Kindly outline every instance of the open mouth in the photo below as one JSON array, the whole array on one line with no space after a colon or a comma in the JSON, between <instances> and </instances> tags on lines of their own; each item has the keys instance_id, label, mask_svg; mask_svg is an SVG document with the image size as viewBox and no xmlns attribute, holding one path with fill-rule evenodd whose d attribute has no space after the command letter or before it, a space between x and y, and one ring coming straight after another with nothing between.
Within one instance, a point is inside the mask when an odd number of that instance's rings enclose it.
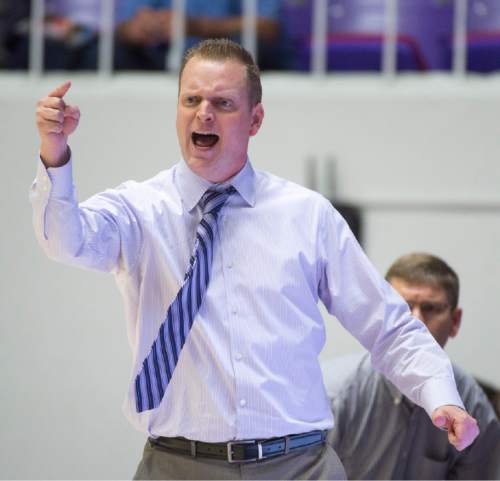
<instances>
[{"instance_id":1,"label":"open mouth","mask_svg":"<svg viewBox=\"0 0 500 481\"><path fill-rule=\"evenodd\" d=\"M212 147L219 141L219 136L215 134L205 134L193 132L192 135L192 140L195 146L199 147L208 148Z\"/></svg>"}]
</instances>

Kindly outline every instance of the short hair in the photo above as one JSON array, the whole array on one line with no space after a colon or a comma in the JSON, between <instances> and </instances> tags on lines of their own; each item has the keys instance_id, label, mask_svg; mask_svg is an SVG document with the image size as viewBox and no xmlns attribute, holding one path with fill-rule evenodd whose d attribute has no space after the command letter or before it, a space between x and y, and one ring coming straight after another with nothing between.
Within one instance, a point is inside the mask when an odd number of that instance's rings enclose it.
<instances>
[{"instance_id":1,"label":"short hair","mask_svg":"<svg viewBox=\"0 0 500 481\"><path fill-rule=\"evenodd\" d=\"M399 278L408 283L429 284L442 288L446 292L447 298L451 308L454 309L458 306L459 292L459 280L457 275L453 269L444 261L436 256L426 253L410 253L399 258L393 263L387 272L385 277L388 282L394 278Z\"/></svg>"},{"instance_id":2,"label":"short hair","mask_svg":"<svg viewBox=\"0 0 500 481\"><path fill-rule=\"evenodd\" d=\"M246 68L250 106L253 107L262 101L262 87L260 77L260 71L252 56L244 47L237 43L228 39L221 38L219 39L208 39L200 42L187 50L183 57L179 73L179 89L183 71L188 61L194 57L218 61L236 60Z\"/></svg>"}]
</instances>

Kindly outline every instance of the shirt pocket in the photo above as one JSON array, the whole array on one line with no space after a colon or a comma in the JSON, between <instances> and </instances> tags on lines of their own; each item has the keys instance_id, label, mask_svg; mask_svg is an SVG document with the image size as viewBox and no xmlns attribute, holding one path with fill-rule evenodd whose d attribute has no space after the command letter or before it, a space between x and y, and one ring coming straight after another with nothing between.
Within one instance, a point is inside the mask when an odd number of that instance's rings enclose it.
<instances>
[{"instance_id":1,"label":"shirt pocket","mask_svg":"<svg viewBox=\"0 0 500 481\"><path fill-rule=\"evenodd\" d=\"M440 480L447 479L448 465L448 459L439 460L426 456L424 456L421 461L419 468L419 479L432 480Z\"/></svg>"}]
</instances>

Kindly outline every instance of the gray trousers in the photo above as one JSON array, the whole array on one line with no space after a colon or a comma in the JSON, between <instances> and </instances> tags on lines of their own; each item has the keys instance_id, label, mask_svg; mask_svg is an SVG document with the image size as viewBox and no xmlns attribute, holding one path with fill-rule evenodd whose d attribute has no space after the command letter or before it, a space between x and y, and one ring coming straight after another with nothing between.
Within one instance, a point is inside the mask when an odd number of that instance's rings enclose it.
<instances>
[{"instance_id":1,"label":"gray trousers","mask_svg":"<svg viewBox=\"0 0 500 481\"><path fill-rule=\"evenodd\" d=\"M142 457L134 477L135 480L172 479L188 479L193 480L202 479L263 480L267 479L280 480L308 479L315 480L345 480L346 476L342 463L333 449L329 444L321 444L302 449L283 455L257 462L231 464L224 460L196 457L176 453L153 444L147 440Z\"/></svg>"}]
</instances>

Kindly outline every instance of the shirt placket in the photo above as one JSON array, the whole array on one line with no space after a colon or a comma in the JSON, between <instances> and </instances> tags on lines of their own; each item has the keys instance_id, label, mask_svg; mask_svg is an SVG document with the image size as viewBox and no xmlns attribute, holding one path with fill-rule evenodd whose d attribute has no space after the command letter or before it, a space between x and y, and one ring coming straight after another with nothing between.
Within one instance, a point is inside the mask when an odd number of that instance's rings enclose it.
<instances>
[{"instance_id":1,"label":"shirt placket","mask_svg":"<svg viewBox=\"0 0 500 481\"><path fill-rule=\"evenodd\" d=\"M232 247L232 237L229 233L230 228L228 216L229 205L222 213L218 230L220 250L220 256L223 276L226 310L225 314L228 321L227 328L229 335L229 355L233 376L234 395L233 402L235 424L234 439L242 439L241 426L240 420L245 417L244 412L248 407L248 399L247 390L244 386L243 364L245 361L245 350L240 332L241 318L243 314L242 309L243 303L239 301L238 297L235 292L235 271L237 268L234 257L234 250Z\"/></svg>"}]
</instances>

